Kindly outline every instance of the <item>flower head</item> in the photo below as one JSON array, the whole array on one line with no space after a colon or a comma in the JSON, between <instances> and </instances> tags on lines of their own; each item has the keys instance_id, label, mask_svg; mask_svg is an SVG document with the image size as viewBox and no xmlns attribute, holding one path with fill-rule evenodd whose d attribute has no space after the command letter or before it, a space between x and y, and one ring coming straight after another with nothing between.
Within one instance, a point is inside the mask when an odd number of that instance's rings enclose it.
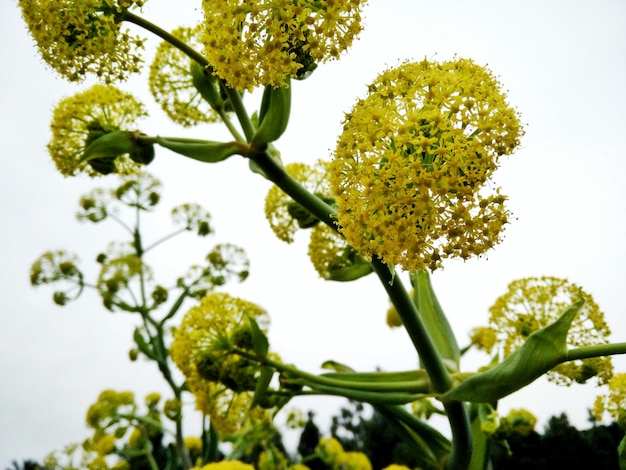
<instances>
[{"instance_id":1,"label":"flower head","mask_svg":"<svg viewBox=\"0 0 626 470\"><path fill-rule=\"evenodd\" d=\"M83 171L92 177L104 172L97 171L82 158L85 148L96 139L114 131L132 131L136 120L147 115L143 105L131 95L112 86L97 84L85 91L64 99L58 104L54 111L51 126L52 138L48 145L48 150L59 171L66 176L73 176ZM131 159L127 153L119 156L112 155L106 162L110 167L108 172L116 172L120 174L129 174L138 172L141 167Z\"/></svg>"},{"instance_id":2,"label":"flower head","mask_svg":"<svg viewBox=\"0 0 626 470\"><path fill-rule=\"evenodd\" d=\"M351 248L343 237L334 230L328 226L320 223L314 226L311 231L310 241L308 249L308 255L314 267L318 273L323 279L343 281L353 280L368 274L371 272L371 266L369 262L361 257Z\"/></svg>"},{"instance_id":3,"label":"flower head","mask_svg":"<svg viewBox=\"0 0 626 470\"><path fill-rule=\"evenodd\" d=\"M352 451L348 452L344 452L340 454L334 463L334 468L338 468L344 470L372 470L372 466L370 461L366 454L361 452Z\"/></svg>"},{"instance_id":4,"label":"flower head","mask_svg":"<svg viewBox=\"0 0 626 470\"><path fill-rule=\"evenodd\" d=\"M134 414L136 410L136 405L133 393L128 391L119 392L112 390L104 390L98 397L97 401L90 406L86 415L86 421L88 426L97 430L107 430L111 431L112 427L120 422L121 416Z\"/></svg>"},{"instance_id":5,"label":"flower head","mask_svg":"<svg viewBox=\"0 0 626 470\"><path fill-rule=\"evenodd\" d=\"M594 417L598 420L602 420L605 414L607 414L620 425L621 429L626 429L626 373L621 373L613 375L608 384L608 393L597 397L594 404L593 411Z\"/></svg>"},{"instance_id":6,"label":"flower head","mask_svg":"<svg viewBox=\"0 0 626 470\"><path fill-rule=\"evenodd\" d=\"M145 0L20 0L19 5L24 19L38 47L44 61L57 71L62 76L71 81L81 81L91 72L107 83L117 80L125 80L130 73L139 72L142 61L139 51L143 48L144 39L130 35L127 30L122 30L121 24L125 11L132 6L142 6Z\"/></svg>"},{"instance_id":7,"label":"flower head","mask_svg":"<svg viewBox=\"0 0 626 470\"><path fill-rule=\"evenodd\" d=\"M340 455L344 453L343 447L337 439L333 437L322 437L319 441L316 448L316 452L325 463L332 463L336 461Z\"/></svg>"},{"instance_id":8,"label":"flower head","mask_svg":"<svg viewBox=\"0 0 626 470\"><path fill-rule=\"evenodd\" d=\"M242 462L237 460L230 461L223 461L214 463L210 463L205 465L201 467L193 467L192 470L254 470L253 466Z\"/></svg>"},{"instance_id":9,"label":"flower head","mask_svg":"<svg viewBox=\"0 0 626 470\"><path fill-rule=\"evenodd\" d=\"M338 226L350 244L364 256L377 256L389 265L399 265L408 270L440 268L443 258L459 257L465 259L482 254L501 240L501 232L510 217L504 205L506 197L488 187L487 183L498 166L500 156L510 154L519 143L522 130L517 114L506 102L499 83L487 69L463 58L441 63L432 62L406 63L383 72L369 87L369 94L347 114L329 171L330 184L338 207Z\"/></svg>"},{"instance_id":10,"label":"flower head","mask_svg":"<svg viewBox=\"0 0 626 470\"><path fill-rule=\"evenodd\" d=\"M128 254L119 256L106 256L102 264L99 276L97 282L97 289L102 298L104 307L112 311L119 309L126 309L135 304L137 299L135 289L139 289L138 285L145 282L153 291L154 286L152 269L147 265L143 261L140 257L134 254ZM119 247L113 245L109 249L110 252Z\"/></svg>"},{"instance_id":11,"label":"flower head","mask_svg":"<svg viewBox=\"0 0 626 470\"><path fill-rule=\"evenodd\" d=\"M506 293L498 298L490 308L490 322L497 334L499 343L505 356L522 345L531 333L556 321L563 311L582 296L586 301L572 323L567 336L567 346L575 348L606 343L610 332L603 313L590 295L585 293L581 288L565 279L551 277L523 278L511 282ZM557 383L570 385L573 381L583 383L595 376L600 383L606 383L612 377L612 364L609 356L572 361L561 364L548 373L548 378Z\"/></svg>"},{"instance_id":12,"label":"flower head","mask_svg":"<svg viewBox=\"0 0 626 470\"><path fill-rule=\"evenodd\" d=\"M83 275L77 266L78 262L78 258L74 255L61 250L43 253L31 266L30 281L33 286L56 283L60 285L59 290L55 291L53 295L53 299L56 304L62 306L71 300L75 300L82 292L84 286Z\"/></svg>"},{"instance_id":13,"label":"flower head","mask_svg":"<svg viewBox=\"0 0 626 470\"><path fill-rule=\"evenodd\" d=\"M537 418L532 413L525 409L521 408L522 409L511 409L506 418L510 425L512 432L525 437L529 435L534 429L537 422Z\"/></svg>"},{"instance_id":14,"label":"flower head","mask_svg":"<svg viewBox=\"0 0 626 470\"><path fill-rule=\"evenodd\" d=\"M365 1L361 0L342 1L330 0L322 2L306 1L302 2L258 0L243 2L239 0L203 0L206 30L206 55L218 76L226 81L230 87L240 90L249 90L260 85L282 86L287 77L304 77L316 68L317 64L340 56L341 52L347 49L361 29L360 11Z\"/></svg>"},{"instance_id":15,"label":"flower head","mask_svg":"<svg viewBox=\"0 0 626 470\"><path fill-rule=\"evenodd\" d=\"M183 126L188 127L201 123L214 122L219 119L218 115L201 95L194 85L190 69L190 60L185 54L165 40L158 48L154 60L151 65L149 80L150 89L155 99L161 106L170 119ZM192 28L182 27L173 30L172 34L194 48L200 47L201 25Z\"/></svg>"},{"instance_id":16,"label":"flower head","mask_svg":"<svg viewBox=\"0 0 626 470\"><path fill-rule=\"evenodd\" d=\"M471 330L470 336L471 344L476 346L477 349L484 351L489 354L497 342L497 333L495 329L491 327L476 327Z\"/></svg>"},{"instance_id":17,"label":"flower head","mask_svg":"<svg viewBox=\"0 0 626 470\"><path fill-rule=\"evenodd\" d=\"M263 309L253 303L221 293L213 293L204 297L198 305L190 309L184 316L180 327L176 330L171 348L171 357L186 378L188 386L196 398L196 407L211 418L212 423L219 432L230 434L240 427L250 408L255 382L255 376L258 368L234 354L228 354L228 347L234 340L242 325L246 324L249 317L261 324L267 321L267 315Z\"/></svg>"}]
</instances>

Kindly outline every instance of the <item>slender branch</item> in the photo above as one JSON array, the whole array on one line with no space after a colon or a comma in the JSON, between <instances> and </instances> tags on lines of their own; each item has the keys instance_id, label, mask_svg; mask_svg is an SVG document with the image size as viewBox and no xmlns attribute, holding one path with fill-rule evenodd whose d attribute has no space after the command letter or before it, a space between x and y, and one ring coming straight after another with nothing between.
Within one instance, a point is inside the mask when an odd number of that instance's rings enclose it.
<instances>
[{"instance_id":1,"label":"slender branch","mask_svg":"<svg viewBox=\"0 0 626 470\"><path fill-rule=\"evenodd\" d=\"M222 121L226 126L232 135L237 141L241 142L245 142L246 140L239 132L232 122L227 112L222 107L216 110Z\"/></svg>"},{"instance_id":2,"label":"slender branch","mask_svg":"<svg viewBox=\"0 0 626 470\"><path fill-rule=\"evenodd\" d=\"M182 460L183 468L185 470L187 470L191 468L193 464L185 447L183 435L182 418L182 412L179 417L176 421L176 445L177 451Z\"/></svg>"},{"instance_id":3,"label":"slender branch","mask_svg":"<svg viewBox=\"0 0 626 470\"><path fill-rule=\"evenodd\" d=\"M143 28L161 38L180 50L182 52L203 67L210 66L208 60L201 54L184 42L167 31L159 27L153 23L125 9L121 17L122 20L127 21Z\"/></svg>"},{"instance_id":4,"label":"slender branch","mask_svg":"<svg viewBox=\"0 0 626 470\"><path fill-rule=\"evenodd\" d=\"M182 228L167 235L149 245L148 247L144 248L143 252L146 253L160 244L188 230L186 228Z\"/></svg>"},{"instance_id":5,"label":"slender branch","mask_svg":"<svg viewBox=\"0 0 626 470\"><path fill-rule=\"evenodd\" d=\"M224 84L223 88L228 96L231 105L237 117L246 138L247 142L251 141L255 133L255 129L245 107L240 93L236 90L229 87Z\"/></svg>"},{"instance_id":6,"label":"slender branch","mask_svg":"<svg viewBox=\"0 0 626 470\"><path fill-rule=\"evenodd\" d=\"M118 223L126 230L132 235L133 234L133 230L121 219L114 214L113 213L109 213L108 216L109 217Z\"/></svg>"},{"instance_id":7,"label":"slender branch","mask_svg":"<svg viewBox=\"0 0 626 470\"><path fill-rule=\"evenodd\" d=\"M190 287L186 287L181 293L176 300L166 315L159 323L159 328L162 328L167 320L171 318L175 315L182 305L182 304L189 294Z\"/></svg>"}]
</instances>

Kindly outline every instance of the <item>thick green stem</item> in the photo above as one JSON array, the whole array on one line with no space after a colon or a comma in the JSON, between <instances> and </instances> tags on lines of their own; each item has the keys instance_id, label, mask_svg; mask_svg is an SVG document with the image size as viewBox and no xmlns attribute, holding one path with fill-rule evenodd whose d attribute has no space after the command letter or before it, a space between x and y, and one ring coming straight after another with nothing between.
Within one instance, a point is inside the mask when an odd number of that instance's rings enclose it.
<instances>
[{"instance_id":1,"label":"thick green stem","mask_svg":"<svg viewBox=\"0 0 626 470\"><path fill-rule=\"evenodd\" d=\"M372 265L398 313L409 336L423 364L431 379L434 389L438 392L443 393L452 387L452 379L433 342L424 323L421 318L413 301L400 279L393 274L387 265L377 258L372 258Z\"/></svg>"},{"instance_id":2,"label":"thick green stem","mask_svg":"<svg viewBox=\"0 0 626 470\"><path fill-rule=\"evenodd\" d=\"M330 227L336 230L337 228L335 221L333 208L316 196L304 188L300 183L290 176L286 170L273 158L266 152L259 152L250 157L264 172L267 178L274 183L293 199L305 208L321 221Z\"/></svg>"},{"instance_id":3,"label":"thick green stem","mask_svg":"<svg viewBox=\"0 0 626 470\"><path fill-rule=\"evenodd\" d=\"M452 387L452 379L434 344L430 335L417 310L416 306L401 282L390 270L388 266L375 257L372 262L375 271L379 277L403 323L423 364L431 379L433 387L438 392L443 393ZM471 457L472 442L471 433L471 425L467 413L463 404L459 402L450 402L445 405L453 436L453 443L450 455L446 462L446 468L462 470L468 467Z\"/></svg>"},{"instance_id":4,"label":"thick green stem","mask_svg":"<svg viewBox=\"0 0 626 470\"><path fill-rule=\"evenodd\" d=\"M626 354L626 342L621 343L617 343L603 344L572 349L568 351L562 362L585 359L602 356L606 356L622 354Z\"/></svg>"},{"instance_id":5,"label":"thick green stem","mask_svg":"<svg viewBox=\"0 0 626 470\"><path fill-rule=\"evenodd\" d=\"M312 388L319 388L323 387L332 388L334 396L338 394L348 397L351 391L371 393L371 397L379 401L387 393L396 393L395 399L409 395L422 395L431 393L430 380L426 377L416 380L393 382L375 381L374 376L371 381L356 380L352 381L347 378L336 378L325 375L316 375L301 370L291 365L284 364L267 357L260 359L254 354L238 349L235 353L249 359L258 361L275 369L280 372L285 373L294 384L306 385Z\"/></svg>"}]
</instances>

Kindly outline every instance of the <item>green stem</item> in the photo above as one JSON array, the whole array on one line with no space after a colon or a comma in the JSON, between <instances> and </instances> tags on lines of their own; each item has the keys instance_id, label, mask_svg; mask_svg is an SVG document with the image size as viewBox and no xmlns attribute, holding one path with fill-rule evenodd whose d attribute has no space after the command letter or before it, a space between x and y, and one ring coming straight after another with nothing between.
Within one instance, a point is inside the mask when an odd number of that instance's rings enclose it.
<instances>
[{"instance_id":1,"label":"green stem","mask_svg":"<svg viewBox=\"0 0 626 470\"><path fill-rule=\"evenodd\" d=\"M158 325L160 330L162 329L166 321L173 317L178 311L189 294L191 285L183 290L174 303L167 314L163 318Z\"/></svg>"},{"instance_id":2,"label":"green stem","mask_svg":"<svg viewBox=\"0 0 626 470\"><path fill-rule=\"evenodd\" d=\"M151 451L147 451L145 455L149 463L150 467L151 470L159 470L159 467L157 462L152 452Z\"/></svg>"},{"instance_id":3,"label":"green stem","mask_svg":"<svg viewBox=\"0 0 626 470\"><path fill-rule=\"evenodd\" d=\"M168 240L178 235L187 231L187 228L182 228L167 235L149 245L148 247L144 248L143 253L145 253Z\"/></svg>"},{"instance_id":4,"label":"green stem","mask_svg":"<svg viewBox=\"0 0 626 470\"><path fill-rule=\"evenodd\" d=\"M239 132L232 122L227 112L223 109L216 110L220 117L222 121L226 126L232 135L237 141L241 142L245 142L245 139Z\"/></svg>"},{"instance_id":5,"label":"green stem","mask_svg":"<svg viewBox=\"0 0 626 470\"><path fill-rule=\"evenodd\" d=\"M337 395L339 390L343 390L342 395L347 397L350 391L355 391L367 393L372 393L372 397L380 402L380 396L384 396L386 392L401 393L405 397L407 394L423 396L432 392L428 378L419 379L412 381L392 382L394 383L385 382L365 381L360 380L352 381L348 379L341 378L341 379L330 377L326 375L316 375L301 370L291 365L284 364L267 357L261 359L256 355L245 350L236 349L234 352L243 357L260 362L288 375L288 379L292 377L297 377L289 382L300 385L306 385L312 388L316 388L325 387L334 389L333 394ZM400 396L399 394L394 400Z\"/></svg>"},{"instance_id":6,"label":"green stem","mask_svg":"<svg viewBox=\"0 0 626 470\"><path fill-rule=\"evenodd\" d=\"M367 403L374 405L404 405L429 396L423 393L410 393L387 391L376 392L360 390L351 388L344 385L336 386L330 386L317 384L309 385L314 392L320 392L324 395L341 396L355 401Z\"/></svg>"},{"instance_id":7,"label":"green stem","mask_svg":"<svg viewBox=\"0 0 626 470\"><path fill-rule=\"evenodd\" d=\"M426 328L420 318L414 303L399 279L395 279L388 267L379 260L374 257L372 264L403 322L406 329L431 379L433 387L440 392L444 392L450 389L452 385L452 380L441 358L438 353ZM259 152L251 157L265 173L268 179L275 183L280 188L324 223L336 230L334 211L329 205L308 191L296 181L266 152ZM452 402L445 406L452 432L455 439L450 455L446 463L447 468L462 469L467 468L471 458L471 426L465 409L462 403Z\"/></svg>"},{"instance_id":8,"label":"green stem","mask_svg":"<svg viewBox=\"0 0 626 470\"><path fill-rule=\"evenodd\" d=\"M626 354L626 342L621 343L617 343L603 344L572 349L568 351L562 362L585 359L602 356L606 356L622 354Z\"/></svg>"},{"instance_id":9,"label":"green stem","mask_svg":"<svg viewBox=\"0 0 626 470\"><path fill-rule=\"evenodd\" d=\"M286 170L273 158L265 151L254 154L250 157L264 172L267 178L274 183L293 199L305 208L321 221L335 230L337 229L333 208L318 197L305 189L300 183L290 176Z\"/></svg>"},{"instance_id":10,"label":"green stem","mask_svg":"<svg viewBox=\"0 0 626 470\"><path fill-rule=\"evenodd\" d=\"M203 432L204 442L207 447L205 454L205 458L203 459L203 463L217 462L219 458L219 451L218 447L219 437L217 432L212 423L210 421L208 431L205 425L203 427Z\"/></svg>"},{"instance_id":11,"label":"green stem","mask_svg":"<svg viewBox=\"0 0 626 470\"><path fill-rule=\"evenodd\" d=\"M185 447L183 435L182 422L182 412L176 421L176 446L178 454L181 458L183 466L183 470L187 470L191 468L193 464Z\"/></svg>"},{"instance_id":12,"label":"green stem","mask_svg":"<svg viewBox=\"0 0 626 470\"><path fill-rule=\"evenodd\" d=\"M240 93L224 84L223 88L228 96L231 105L237 117L246 138L247 142L251 141L256 131L246 110Z\"/></svg>"},{"instance_id":13,"label":"green stem","mask_svg":"<svg viewBox=\"0 0 626 470\"><path fill-rule=\"evenodd\" d=\"M201 54L195 50L186 43L165 30L150 22L145 19L126 10L122 15L121 19L127 21L143 28L166 41L178 49L203 67L210 66L208 60Z\"/></svg>"},{"instance_id":14,"label":"green stem","mask_svg":"<svg viewBox=\"0 0 626 470\"><path fill-rule=\"evenodd\" d=\"M450 389L453 383L451 377L434 344L430 335L417 310L416 306L401 282L379 258L372 258L372 264L400 317L424 366L430 377L435 390L442 393ZM459 402L450 402L444 405L450 424L453 437L452 449L446 463L446 468L453 469L463 469L467 468L471 459L472 440L471 433L471 425L467 413L463 404Z\"/></svg>"},{"instance_id":15,"label":"green stem","mask_svg":"<svg viewBox=\"0 0 626 470\"><path fill-rule=\"evenodd\" d=\"M443 393L452 387L452 379L434 344L428 331L420 316L412 299L399 278L392 273L387 265L377 258L372 258L372 265L398 313L409 336L423 364L431 379L433 387L437 392Z\"/></svg>"}]
</instances>

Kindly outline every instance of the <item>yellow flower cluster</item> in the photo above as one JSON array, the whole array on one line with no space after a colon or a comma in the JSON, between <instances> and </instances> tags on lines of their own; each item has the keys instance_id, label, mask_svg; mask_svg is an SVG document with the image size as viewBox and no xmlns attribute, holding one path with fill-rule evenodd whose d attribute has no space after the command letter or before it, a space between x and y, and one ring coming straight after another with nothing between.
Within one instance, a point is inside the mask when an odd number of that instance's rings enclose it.
<instances>
[{"instance_id":1,"label":"yellow flower cluster","mask_svg":"<svg viewBox=\"0 0 626 470\"><path fill-rule=\"evenodd\" d=\"M216 122L219 118L217 114L203 98L193 83L190 68L190 60L185 54L165 40L158 48L150 68L149 83L151 93L171 120L183 126L188 127L207 122ZM196 49L200 48L201 41L201 25L194 28L182 27L175 29L171 34Z\"/></svg>"},{"instance_id":2,"label":"yellow flower cluster","mask_svg":"<svg viewBox=\"0 0 626 470\"><path fill-rule=\"evenodd\" d=\"M259 85L282 86L287 77L305 77L321 62L336 58L351 45L353 40L362 29L360 11L366 0L350 0L346 1L328 0L322 2L310 0L301 1L285 0L255 0L243 2L239 0L203 0L206 27L205 52L217 76L225 80L232 89L250 90Z\"/></svg>"},{"instance_id":3,"label":"yellow flower cluster","mask_svg":"<svg viewBox=\"0 0 626 470\"><path fill-rule=\"evenodd\" d=\"M133 393L129 391L118 392L113 390L104 390L98 397L97 401L89 407L86 416L86 421L89 426L96 429L105 428L113 421L117 420L120 413L120 409L124 410L123 413L130 414L134 412L136 406Z\"/></svg>"},{"instance_id":4,"label":"yellow flower cluster","mask_svg":"<svg viewBox=\"0 0 626 470\"><path fill-rule=\"evenodd\" d=\"M544 276L536 278L525 278L511 282L506 293L498 298L490 308L490 323L497 332L498 342L505 356L522 345L531 333L556 321L566 308L583 296L585 303L571 324L567 339L568 347L574 348L607 343L610 332L603 313L590 295L586 293L578 286L565 279ZM583 383L592 377L597 377L599 383L607 383L611 377L613 369L610 357L599 357L590 359L572 361L559 365L547 374L549 379L557 383L569 385L574 381Z\"/></svg>"},{"instance_id":5,"label":"yellow flower cluster","mask_svg":"<svg viewBox=\"0 0 626 470\"><path fill-rule=\"evenodd\" d=\"M501 240L501 232L510 215L504 205L506 198L487 184L499 163L499 157L513 152L523 132L517 113L507 103L499 83L489 70L465 59L456 59L442 63L429 62L405 63L384 72L370 85L368 96L358 102L346 116L329 171L331 188L336 198L340 230L352 246L364 256L377 256L390 266L398 265L407 270L438 269L445 258L468 258L483 254Z\"/></svg>"},{"instance_id":6,"label":"yellow flower cluster","mask_svg":"<svg viewBox=\"0 0 626 470\"><path fill-rule=\"evenodd\" d=\"M487 435L493 439L498 440L506 439L512 435L517 434L524 437L528 436L534 429L538 419L531 413L524 409L512 409L506 417L501 417L494 408L485 417L481 419L481 430Z\"/></svg>"},{"instance_id":7,"label":"yellow flower cluster","mask_svg":"<svg viewBox=\"0 0 626 470\"><path fill-rule=\"evenodd\" d=\"M331 437L324 437L320 439L315 453L327 464L334 470L372 470L372 466L368 458L364 453L358 452L346 452L339 441L335 438Z\"/></svg>"},{"instance_id":8,"label":"yellow flower cluster","mask_svg":"<svg viewBox=\"0 0 626 470\"><path fill-rule=\"evenodd\" d=\"M74 176L80 172L84 172L90 176L96 176L100 174L90 167L82 158L85 148L96 139L110 132L122 130L127 131L135 130L133 128L136 120L147 115L143 105L130 94L124 92L112 86L97 84L85 91L61 100L54 111L51 126L52 138L48 145L49 152L59 171L66 176ZM120 174L129 174L138 172L141 166L131 160L128 155L119 155L112 164L114 171Z\"/></svg>"},{"instance_id":9,"label":"yellow flower cluster","mask_svg":"<svg viewBox=\"0 0 626 470\"><path fill-rule=\"evenodd\" d=\"M529 435L535 428L537 421L537 417L527 410L522 408L518 409L511 409L507 417L507 420L511 427L512 432L525 437Z\"/></svg>"},{"instance_id":10,"label":"yellow flower cluster","mask_svg":"<svg viewBox=\"0 0 626 470\"><path fill-rule=\"evenodd\" d=\"M223 353L224 343L233 337L239 327L246 324L248 318L253 318L261 325L267 323L267 315L265 311L253 303L222 293L212 293L202 298L200 304L192 308L184 315L181 325L175 332L170 351L172 359L184 375L189 388L195 396L197 408L210 417L212 425L221 433L232 434L241 426L248 413L252 399L252 392L246 391L236 392L218 381L205 378L198 369L200 363L206 360L207 356L223 359L219 366L224 369L237 367L236 357L219 358Z\"/></svg>"},{"instance_id":11,"label":"yellow flower cluster","mask_svg":"<svg viewBox=\"0 0 626 470\"><path fill-rule=\"evenodd\" d=\"M44 468L65 469L75 469L77 468L89 470L130 470L130 466L127 460L121 460L111 466L107 462L105 454L101 454L90 448L89 442L84 442L81 444L73 443L65 446L62 452L54 452L46 456L43 461Z\"/></svg>"},{"instance_id":12,"label":"yellow flower cluster","mask_svg":"<svg viewBox=\"0 0 626 470\"><path fill-rule=\"evenodd\" d=\"M600 422L604 417L607 414L620 425L621 429L626 429L626 373L621 373L613 375L608 384L608 394L599 396L595 399L593 410L593 416Z\"/></svg>"},{"instance_id":13,"label":"yellow flower cluster","mask_svg":"<svg viewBox=\"0 0 626 470\"><path fill-rule=\"evenodd\" d=\"M328 226L321 223L312 228L308 250L309 257L314 267L322 279L331 279L334 272L352 266L354 260L355 254L343 237L334 230Z\"/></svg>"},{"instance_id":14,"label":"yellow flower cluster","mask_svg":"<svg viewBox=\"0 0 626 470\"><path fill-rule=\"evenodd\" d=\"M122 31L120 24L126 10L133 6L142 6L145 0L20 0L19 4L24 19L36 43L44 61L65 78L71 81L81 81L89 74L94 74L100 79L107 83L128 78L129 74L139 72L142 59L139 51L143 49L144 39L129 34L127 30Z\"/></svg>"},{"instance_id":15,"label":"yellow flower cluster","mask_svg":"<svg viewBox=\"0 0 626 470\"><path fill-rule=\"evenodd\" d=\"M104 307L114 312L115 307L122 305L135 305L137 292L133 292L133 287L138 287L140 283L145 283L150 286L150 290L154 289L153 277L153 273L149 266L145 264L141 258L133 254L108 259L104 262L100 271L97 282L97 289L102 298Z\"/></svg>"},{"instance_id":16,"label":"yellow flower cluster","mask_svg":"<svg viewBox=\"0 0 626 470\"><path fill-rule=\"evenodd\" d=\"M255 470L253 466L248 464L243 463L237 460L231 461L224 461L212 463L207 464L201 467L193 467L192 470Z\"/></svg>"},{"instance_id":17,"label":"yellow flower cluster","mask_svg":"<svg viewBox=\"0 0 626 470\"><path fill-rule=\"evenodd\" d=\"M481 350L489 354L497 343L497 333L494 328L488 327L477 327L472 329L470 336L471 343L477 347L477 349Z\"/></svg>"}]
</instances>

